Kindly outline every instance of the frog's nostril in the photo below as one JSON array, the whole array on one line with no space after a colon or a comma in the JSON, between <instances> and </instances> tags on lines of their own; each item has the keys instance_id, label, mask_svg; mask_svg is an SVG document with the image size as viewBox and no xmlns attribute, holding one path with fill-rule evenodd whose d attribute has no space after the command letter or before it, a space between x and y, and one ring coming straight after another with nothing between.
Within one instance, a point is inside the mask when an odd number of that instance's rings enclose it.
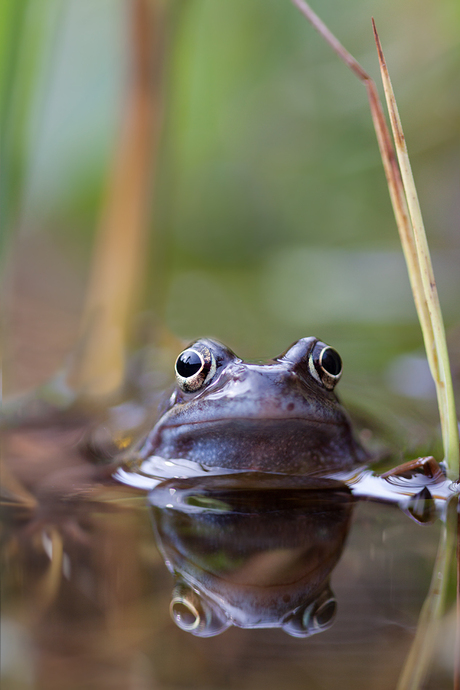
<instances>
[{"instance_id":1,"label":"frog's nostril","mask_svg":"<svg viewBox=\"0 0 460 690\"><path fill-rule=\"evenodd\" d=\"M240 365L233 368L232 375L233 382L234 381L242 381L246 379L248 375L248 371L246 367Z\"/></svg>"}]
</instances>

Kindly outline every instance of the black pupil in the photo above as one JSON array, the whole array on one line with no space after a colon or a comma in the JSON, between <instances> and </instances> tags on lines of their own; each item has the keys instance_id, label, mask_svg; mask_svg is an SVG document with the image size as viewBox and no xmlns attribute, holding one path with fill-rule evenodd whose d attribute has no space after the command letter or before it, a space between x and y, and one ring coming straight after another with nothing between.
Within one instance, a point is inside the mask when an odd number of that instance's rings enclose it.
<instances>
[{"instance_id":1,"label":"black pupil","mask_svg":"<svg viewBox=\"0 0 460 690\"><path fill-rule=\"evenodd\" d=\"M190 351L184 351L179 357L176 364L176 368L177 372L180 376L184 378L188 378L199 372L203 365L203 361L197 352L189 350Z\"/></svg>"},{"instance_id":2,"label":"black pupil","mask_svg":"<svg viewBox=\"0 0 460 690\"><path fill-rule=\"evenodd\" d=\"M341 359L339 355L336 351L331 348L327 348L323 353L321 360L321 365L326 372L333 376L337 376L341 373L342 367L342 363Z\"/></svg>"}]
</instances>

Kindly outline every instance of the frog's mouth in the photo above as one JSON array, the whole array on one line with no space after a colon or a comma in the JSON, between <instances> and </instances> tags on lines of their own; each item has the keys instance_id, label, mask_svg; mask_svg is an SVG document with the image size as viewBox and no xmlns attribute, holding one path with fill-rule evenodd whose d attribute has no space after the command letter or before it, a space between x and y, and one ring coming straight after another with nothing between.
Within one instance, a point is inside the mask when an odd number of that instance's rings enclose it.
<instances>
[{"instance_id":1,"label":"frog's mouth","mask_svg":"<svg viewBox=\"0 0 460 690\"><path fill-rule=\"evenodd\" d=\"M167 459L181 458L211 466L228 467L234 469L256 469L264 471L280 471L299 472L309 471L326 465L344 469L365 461L364 452L354 441L348 424L304 418L236 418L203 419L180 424L173 423L159 425L150 439L149 452Z\"/></svg>"},{"instance_id":2,"label":"frog's mouth","mask_svg":"<svg viewBox=\"0 0 460 690\"><path fill-rule=\"evenodd\" d=\"M207 427L225 425L233 425L262 426L282 425L287 424L318 426L326 425L331 426L341 426L341 424L335 420L319 420L314 417L309 418L304 416L287 417L283 416L278 417L276 416L260 418L261 417L244 417L242 416L228 417L222 418L205 418L194 421L164 423L161 427L171 429L183 429L187 427Z\"/></svg>"}]
</instances>

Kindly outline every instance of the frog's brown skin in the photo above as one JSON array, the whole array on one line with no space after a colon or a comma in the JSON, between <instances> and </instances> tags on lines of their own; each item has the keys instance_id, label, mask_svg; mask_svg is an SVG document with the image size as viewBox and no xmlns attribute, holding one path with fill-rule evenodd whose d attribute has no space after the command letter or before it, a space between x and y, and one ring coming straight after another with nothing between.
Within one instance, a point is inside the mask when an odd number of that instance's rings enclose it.
<instances>
[{"instance_id":1,"label":"frog's brown skin","mask_svg":"<svg viewBox=\"0 0 460 690\"><path fill-rule=\"evenodd\" d=\"M369 461L369 456L354 437L349 418L333 391L326 387L312 368L312 355L322 347L328 347L314 337L298 340L286 352L267 364L256 364L244 362L225 346L213 340L203 338L188 347L212 354L213 366L206 381L195 391L184 390L184 383L180 379L169 401L169 406L149 435L141 450L142 459L153 455L168 459L185 459L211 467L272 472L314 474L347 469Z\"/></svg>"}]
</instances>

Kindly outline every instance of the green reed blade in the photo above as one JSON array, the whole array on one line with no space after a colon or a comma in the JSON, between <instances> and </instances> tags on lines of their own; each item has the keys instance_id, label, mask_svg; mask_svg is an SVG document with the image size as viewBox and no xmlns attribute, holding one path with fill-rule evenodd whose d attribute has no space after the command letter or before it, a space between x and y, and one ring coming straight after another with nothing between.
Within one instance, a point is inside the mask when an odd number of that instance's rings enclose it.
<instances>
[{"instance_id":1,"label":"green reed blade","mask_svg":"<svg viewBox=\"0 0 460 690\"><path fill-rule=\"evenodd\" d=\"M445 457L450 477L457 480L459 471L459 441L458 428L450 367L443 320L424 225L401 122L391 82L379 38L373 21L373 27L386 99L405 193L410 215L416 251L416 256L410 255L408 262L415 264L414 270L418 270L421 276L422 292L419 298L426 306L429 316L429 326L421 319L421 324L431 372L436 386L441 423Z\"/></svg>"}]
</instances>

